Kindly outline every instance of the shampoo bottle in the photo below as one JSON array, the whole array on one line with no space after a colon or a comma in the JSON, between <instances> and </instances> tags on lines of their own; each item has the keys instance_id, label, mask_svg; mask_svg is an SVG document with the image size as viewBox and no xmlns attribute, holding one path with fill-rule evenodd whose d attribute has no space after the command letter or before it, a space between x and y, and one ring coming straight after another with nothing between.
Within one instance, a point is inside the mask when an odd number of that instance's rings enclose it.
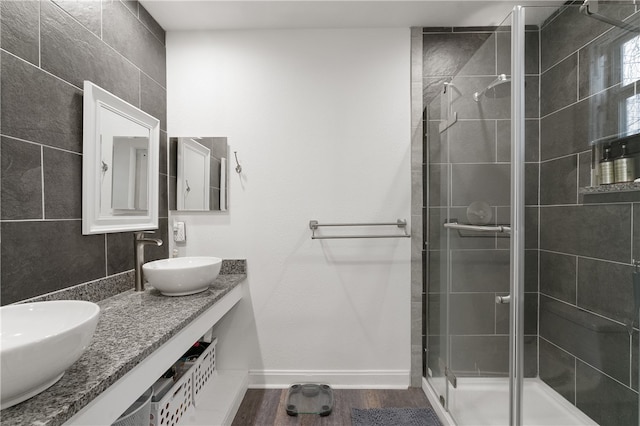
<instances>
[{"instance_id":1,"label":"shampoo bottle","mask_svg":"<svg viewBox=\"0 0 640 426\"><path fill-rule=\"evenodd\" d=\"M634 160L633 158L627 155L627 147L626 143L622 143L621 147L622 153L620 157L616 158L614 162L614 166L615 182L618 183L627 182L631 182L635 179Z\"/></svg>"},{"instance_id":2,"label":"shampoo bottle","mask_svg":"<svg viewBox=\"0 0 640 426\"><path fill-rule=\"evenodd\" d=\"M613 162L611 158L611 149L608 145L604 151L603 157L599 164L600 172L600 184L611 184L615 182L614 175L614 166Z\"/></svg>"}]
</instances>

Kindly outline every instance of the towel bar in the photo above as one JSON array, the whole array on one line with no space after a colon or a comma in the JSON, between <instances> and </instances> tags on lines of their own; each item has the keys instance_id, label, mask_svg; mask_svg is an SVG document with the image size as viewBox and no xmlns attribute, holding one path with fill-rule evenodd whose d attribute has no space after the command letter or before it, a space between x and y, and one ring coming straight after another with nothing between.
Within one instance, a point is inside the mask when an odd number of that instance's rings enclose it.
<instances>
[{"instance_id":1,"label":"towel bar","mask_svg":"<svg viewBox=\"0 0 640 426\"><path fill-rule=\"evenodd\" d=\"M312 231L311 239L339 239L362 238L410 238L406 228L408 222L404 219L399 219L395 222L375 223L337 223L321 224L316 220L311 220L309 223L309 227ZM394 235L340 235L318 236L315 235L315 231L321 226L328 227L337 227L374 226L396 226L404 230L404 234Z\"/></svg>"},{"instance_id":2,"label":"towel bar","mask_svg":"<svg viewBox=\"0 0 640 426\"><path fill-rule=\"evenodd\" d=\"M443 225L446 228L450 229L465 230L483 232L490 232L505 233L510 234L511 230L510 226L498 225L499 226L472 225L460 224L456 222L448 222Z\"/></svg>"}]
</instances>

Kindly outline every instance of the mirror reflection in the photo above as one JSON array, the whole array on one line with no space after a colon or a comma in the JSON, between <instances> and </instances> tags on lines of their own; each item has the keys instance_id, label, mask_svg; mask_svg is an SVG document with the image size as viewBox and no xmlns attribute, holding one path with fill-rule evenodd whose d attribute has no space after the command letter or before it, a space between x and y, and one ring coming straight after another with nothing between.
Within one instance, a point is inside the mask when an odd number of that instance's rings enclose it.
<instances>
[{"instance_id":1,"label":"mirror reflection","mask_svg":"<svg viewBox=\"0 0 640 426\"><path fill-rule=\"evenodd\" d=\"M171 138L170 165L171 182L170 189L170 209L181 211L226 211L228 207L227 188L228 167L227 166L228 152L227 137L178 137Z\"/></svg>"},{"instance_id":2,"label":"mirror reflection","mask_svg":"<svg viewBox=\"0 0 640 426\"><path fill-rule=\"evenodd\" d=\"M147 156L149 140L149 129L108 108L101 107L99 112L102 173L101 184L101 191L100 216L106 216L124 214L134 214L138 211L143 212L147 210L147 195L148 165Z\"/></svg>"},{"instance_id":3,"label":"mirror reflection","mask_svg":"<svg viewBox=\"0 0 640 426\"><path fill-rule=\"evenodd\" d=\"M148 137L137 137L117 136L113 138L113 153L112 157L113 165L111 208L115 210L147 210L148 156Z\"/></svg>"}]
</instances>

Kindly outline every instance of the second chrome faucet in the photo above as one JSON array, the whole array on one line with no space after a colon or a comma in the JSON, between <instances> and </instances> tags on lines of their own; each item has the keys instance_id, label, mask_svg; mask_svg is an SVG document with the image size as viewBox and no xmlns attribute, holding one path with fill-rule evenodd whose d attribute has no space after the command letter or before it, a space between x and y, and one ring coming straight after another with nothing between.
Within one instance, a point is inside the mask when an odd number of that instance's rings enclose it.
<instances>
[{"instance_id":1,"label":"second chrome faucet","mask_svg":"<svg viewBox=\"0 0 640 426\"><path fill-rule=\"evenodd\" d=\"M144 257L144 251L145 245L152 245L161 246L163 243L161 239L150 238L146 238L144 234L153 234L153 231L134 232L134 251L135 273L135 291L145 291L142 266L145 262Z\"/></svg>"}]
</instances>

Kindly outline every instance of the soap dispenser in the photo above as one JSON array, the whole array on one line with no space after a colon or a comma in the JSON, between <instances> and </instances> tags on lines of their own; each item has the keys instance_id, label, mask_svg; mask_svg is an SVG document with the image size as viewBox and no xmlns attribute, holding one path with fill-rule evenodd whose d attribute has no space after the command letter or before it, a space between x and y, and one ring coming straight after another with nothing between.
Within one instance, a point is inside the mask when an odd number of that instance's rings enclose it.
<instances>
[{"instance_id":1,"label":"soap dispenser","mask_svg":"<svg viewBox=\"0 0 640 426\"><path fill-rule=\"evenodd\" d=\"M600 174L600 184L611 184L615 182L614 167L613 162L611 158L611 147L607 146L604 150L603 157L599 164Z\"/></svg>"},{"instance_id":2,"label":"soap dispenser","mask_svg":"<svg viewBox=\"0 0 640 426\"><path fill-rule=\"evenodd\" d=\"M627 154L627 147L626 143L621 143L621 149L622 153L620 157L616 158L613 163L614 163L615 183L632 182L635 178L634 159Z\"/></svg>"}]
</instances>

